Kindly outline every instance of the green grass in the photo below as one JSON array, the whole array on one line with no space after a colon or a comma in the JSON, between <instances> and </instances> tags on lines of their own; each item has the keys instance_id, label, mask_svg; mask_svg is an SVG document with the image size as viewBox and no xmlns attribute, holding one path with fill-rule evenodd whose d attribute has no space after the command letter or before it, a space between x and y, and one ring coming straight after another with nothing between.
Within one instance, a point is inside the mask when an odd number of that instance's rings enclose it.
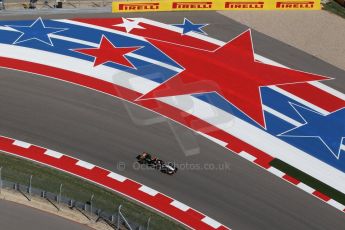
<instances>
[{"instance_id":1,"label":"green grass","mask_svg":"<svg viewBox=\"0 0 345 230\"><path fill-rule=\"evenodd\" d=\"M297 169L293 167L278 159L274 159L274 160L270 162L270 165L291 176L299 180L305 184L311 187L320 192L321 192L335 200L345 205L345 195L337 190L316 179Z\"/></svg>"},{"instance_id":2,"label":"green grass","mask_svg":"<svg viewBox=\"0 0 345 230\"><path fill-rule=\"evenodd\" d=\"M341 6L341 5L334 1L331 1L331 2L324 4L323 5L323 9L338 15L342 17L343 18L345 18L345 7Z\"/></svg>"},{"instance_id":3,"label":"green grass","mask_svg":"<svg viewBox=\"0 0 345 230\"><path fill-rule=\"evenodd\" d=\"M94 195L93 203L94 207L99 208L109 213L114 213L119 205L122 205L122 211L127 218L144 226L146 223L149 217L151 218L150 229L160 229L173 230L186 229L181 225L167 218L162 216L156 212L122 196L122 195L116 193L74 176L33 162L5 154L0 152L0 167L2 167L2 179L27 185L31 174L33 177L32 182L32 186L49 192L58 193L60 184L63 183L62 191L62 195L78 201L84 202L88 201L93 193Z\"/></svg>"}]
</instances>

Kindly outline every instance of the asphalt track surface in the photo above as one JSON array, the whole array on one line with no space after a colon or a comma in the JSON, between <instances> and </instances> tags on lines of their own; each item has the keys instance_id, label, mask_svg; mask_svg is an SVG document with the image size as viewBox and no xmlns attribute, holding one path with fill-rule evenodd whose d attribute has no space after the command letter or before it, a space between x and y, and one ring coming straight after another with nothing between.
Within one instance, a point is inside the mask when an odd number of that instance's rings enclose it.
<instances>
[{"instance_id":1,"label":"asphalt track surface","mask_svg":"<svg viewBox=\"0 0 345 230\"><path fill-rule=\"evenodd\" d=\"M8 201L0 200L0 229L7 230L13 230L24 229L31 230L40 229L59 230L63 229L74 230L91 230L91 228L84 226L79 224L54 215L35 209Z\"/></svg>"},{"instance_id":2,"label":"asphalt track surface","mask_svg":"<svg viewBox=\"0 0 345 230\"><path fill-rule=\"evenodd\" d=\"M196 137L201 154L186 157L181 149L170 127L171 126L183 136L190 136L190 131L172 122L165 122L152 125L139 125L134 123L128 114L128 108L138 117L155 116L146 110L132 105L115 98L87 89L60 81L9 70L0 70L0 134L29 142L62 152L117 172L171 196L234 229L244 230L255 229L271 230L284 229L323 229L341 230L345 229L345 218L344 214L238 156L200 136ZM291 67L337 78L326 83L338 90L345 91L345 72L292 47L254 31L253 34L254 48L257 53ZM226 42L246 29L246 27L214 12L203 12L201 13L173 13L139 14L126 16L141 16L168 23L181 23L184 16L198 23L206 22L212 24L205 31L212 36ZM171 177L151 170L139 170L133 167L136 154L143 151L153 152L165 160L171 160L183 164L187 163L201 166L211 163L217 167L226 164L231 167L220 170L180 170L176 175ZM87 15L87 17L119 17L124 15ZM69 15L54 15L55 18L69 18ZM26 14L25 18L36 18Z\"/></svg>"}]
</instances>

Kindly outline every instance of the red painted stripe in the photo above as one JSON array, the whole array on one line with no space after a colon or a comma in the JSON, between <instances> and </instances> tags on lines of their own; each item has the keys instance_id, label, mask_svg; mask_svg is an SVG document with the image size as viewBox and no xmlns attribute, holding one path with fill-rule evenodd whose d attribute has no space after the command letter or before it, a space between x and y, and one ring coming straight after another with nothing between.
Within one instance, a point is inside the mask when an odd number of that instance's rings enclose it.
<instances>
[{"instance_id":1,"label":"red painted stripe","mask_svg":"<svg viewBox=\"0 0 345 230\"><path fill-rule=\"evenodd\" d=\"M283 176L283 180L284 179L295 185L299 184L301 182L299 180L295 179L295 178L290 176L286 174Z\"/></svg>"},{"instance_id":2,"label":"red painted stripe","mask_svg":"<svg viewBox=\"0 0 345 230\"><path fill-rule=\"evenodd\" d=\"M345 107L345 101L341 99L307 83L298 83L300 84L282 85L278 87L281 88L317 106L327 111L332 112L342 108Z\"/></svg>"},{"instance_id":3,"label":"red painted stripe","mask_svg":"<svg viewBox=\"0 0 345 230\"><path fill-rule=\"evenodd\" d=\"M330 200L331 198L324 194L318 191L314 191L313 194L314 195L326 202Z\"/></svg>"},{"instance_id":4,"label":"red painted stripe","mask_svg":"<svg viewBox=\"0 0 345 230\"><path fill-rule=\"evenodd\" d=\"M97 178L102 184L103 182L103 180L104 182L106 178L110 178L108 177L107 177L109 173L109 171L103 169L96 166L92 170L92 177L93 175L92 179L94 182ZM113 178L112 181L114 180Z\"/></svg>"}]
</instances>

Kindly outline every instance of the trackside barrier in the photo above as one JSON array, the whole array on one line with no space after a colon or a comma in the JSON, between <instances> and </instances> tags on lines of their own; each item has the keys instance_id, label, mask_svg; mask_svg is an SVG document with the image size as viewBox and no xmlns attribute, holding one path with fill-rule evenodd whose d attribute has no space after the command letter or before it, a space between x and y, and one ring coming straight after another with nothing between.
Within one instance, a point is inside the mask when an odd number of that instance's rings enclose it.
<instances>
[{"instance_id":1,"label":"trackside barrier","mask_svg":"<svg viewBox=\"0 0 345 230\"><path fill-rule=\"evenodd\" d=\"M40 197L46 200L51 204L59 211L61 210L60 207L65 206L74 209L78 210L83 213L84 216L90 220L93 219L97 222L102 220L114 229L125 229L132 230L134 229L149 230L148 225L144 226L140 224L134 220L130 220L121 212L122 205L120 204L118 208L114 207L114 212L112 213L102 210L96 207L92 207L92 200L84 202L75 200L71 198L61 195L62 183L60 187L60 192L52 192L44 190L40 188L32 187L31 184L32 176L27 175L29 180L28 179L29 184L22 184L14 181L4 180L1 176L1 171L2 167L0 167L0 195L2 189L6 189L8 191L13 191L18 192L22 195L30 202L32 197Z\"/></svg>"},{"instance_id":2,"label":"trackside barrier","mask_svg":"<svg viewBox=\"0 0 345 230\"><path fill-rule=\"evenodd\" d=\"M202 0L163 0L159 1L114 1L112 4L112 12L148 12L171 11L190 11L221 10L321 10L321 4L320 0Z\"/></svg>"},{"instance_id":3,"label":"trackside barrier","mask_svg":"<svg viewBox=\"0 0 345 230\"><path fill-rule=\"evenodd\" d=\"M58 10L61 8L67 9L90 8L100 8L105 7L107 8L111 6L112 2L112 0L44 0L38 1L34 3L30 3L30 0L11 0L11 2L7 2L7 0L0 0L0 13L2 9L8 11L18 9L28 9L26 10L34 9L41 10L54 9Z\"/></svg>"}]
</instances>

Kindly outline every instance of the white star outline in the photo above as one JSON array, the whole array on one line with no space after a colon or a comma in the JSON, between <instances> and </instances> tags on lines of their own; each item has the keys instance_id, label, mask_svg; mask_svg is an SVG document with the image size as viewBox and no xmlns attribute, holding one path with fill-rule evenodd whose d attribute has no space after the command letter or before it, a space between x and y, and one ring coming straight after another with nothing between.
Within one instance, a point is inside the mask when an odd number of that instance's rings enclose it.
<instances>
[{"instance_id":1,"label":"white star outline","mask_svg":"<svg viewBox=\"0 0 345 230\"><path fill-rule=\"evenodd\" d=\"M93 68L97 68L94 65L96 61L97 58L91 55L83 53L79 51L76 50L79 49L92 49L97 50L95 49L100 49L103 39L107 40L113 47L118 48L134 48L132 47L121 47L117 46L106 37L103 33L99 42L98 47L90 48L78 48L68 49L71 51L79 53L94 58L93 64ZM119 63L116 63L112 61L107 61L100 64L98 66L103 65L109 62L118 65L136 70L138 69L128 58L126 55L127 55L143 48L145 47L143 46L136 46L139 47L135 50L131 52L127 53L123 55L122 56L130 63L132 67L127 66Z\"/></svg>"},{"instance_id":2,"label":"white star outline","mask_svg":"<svg viewBox=\"0 0 345 230\"><path fill-rule=\"evenodd\" d=\"M309 123L308 122L295 107L295 106L309 111L320 115L325 117L330 114L322 114L309 108L295 104L296 103L289 102L290 105L302 119L303 119L304 123L291 129L290 129L279 134L277 136L283 137L302 138L316 138L320 140L324 145L332 154L337 160L339 160L342 149L342 147L345 137L342 137L340 142L339 145L338 153L334 153L333 151L321 137L322 136L313 136L293 135L286 135L284 134L289 132L305 125ZM344 108L341 108L331 113L334 113Z\"/></svg>"},{"instance_id":3,"label":"white star outline","mask_svg":"<svg viewBox=\"0 0 345 230\"><path fill-rule=\"evenodd\" d=\"M259 63L271 66L286 69L290 68L282 67L261 62L255 59L254 44L252 38L252 31L249 27L248 29L244 31L227 42L223 46L219 46L219 47L213 50L208 50L180 44L172 42L165 41L163 40L150 38L150 39L171 44L183 47L186 47L211 53L215 53L216 51L220 49L224 46L230 43L247 32L251 33L250 34L253 61ZM194 95L210 93L214 93L233 106L247 117L252 121L263 129L267 130L266 119L264 111L262 107L261 111L263 118L263 125L262 125L247 114L227 99L222 95L216 91L206 91L199 93L192 93ZM320 80L306 81L289 83L277 84L273 85L261 86L258 87L259 92L261 105L263 105L261 89L263 87L273 86L286 85L292 85L300 83L311 82L316 82L329 80L333 80L334 78L329 77L309 72L294 69L290 69L301 73L306 73L311 74L325 78L326 79ZM160 84L164 84L175 77L176 77L186 69L182 65L178 63L174 60L168 55L153 44L148 41L146 41L154 47L161 52L171 60L181 67L181 71L177 73L165 81ZM153 99L153 98L148 98L140 99L146 94L143 94L134 101ZM180 94L176 95L170 95L172 96L189 95L193 95L191 94ZM150 92L156 88L149 91ZM167 95L163 97L168 97ZM157 98L161 97L154 97Z\"/></svg>"},{"instance_id":4,"label":"white star outline","mask_svg":"<svg viewBox=\"0 0 345 230\"><path fill-rule=\"evenodd\" d=\"M203 32L192 31L186 32L188 33L183 33L183 28L176 26L177 25L184 25L186 24L186 20L187 21L192 24L194 25L198 25L200 24L195 24L191 21L185 17L184 16L183 24L174 24L172 25L178 28L182 29L181 36L188 35L190 33L195 33L205 35L209 35L204 31L201 29L209 25L209 23L203 24L202 22L203 26L200 26L199 29Z\"/></svg>"},{"instance_id":5,"label":"white star outline","mask_svg":"<svg viewBox=\"0 0 345 230\"><path fill-rule=\"evenodd\" d=\"M130 19L134 21L131 21L126 18L122 17L123 23L114 25L112 26L116 27L120 27L125 28L127 33L131 32L134 29L145 29L145 28L139 25L140 21L138 21L135 19Z\"/></svg>"},{"instance_id":6,"label":"white star outline","mask_svg":"<svg viewBox=\"0 0 345 230\"><path fill-rule=\"evenodd\" d=\"M26 41L33 40L37 40L41 42L50 46L54 46L53 42L51 41L50 34L53 34L68 30L70 28L62 28L50 27L46 27L41 17L39 17L29 26L25 26L9 25L5 25L5 26L13 29L22 34L12 43L13 45L21 43ZM18 42L19 39L26 33L16 30L15 28L17 27L30 28L37 23L40 22L43 27L43 28L56 29L60 29L60 30L47 34L48 38L50 42L51 43L48 43L42 40L35 37L29 38Z\"/></svg>"}]
</instances>

